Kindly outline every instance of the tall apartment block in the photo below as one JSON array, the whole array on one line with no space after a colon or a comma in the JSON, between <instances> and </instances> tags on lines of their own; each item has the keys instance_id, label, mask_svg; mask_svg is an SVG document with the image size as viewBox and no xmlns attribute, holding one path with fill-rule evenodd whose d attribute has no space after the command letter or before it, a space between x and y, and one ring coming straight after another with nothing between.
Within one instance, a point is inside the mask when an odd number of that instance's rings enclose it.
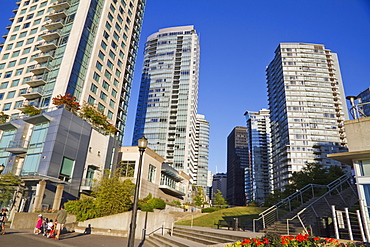
<instances>
[{"instance_id":1,"label":"tall apartment block","mask_svg":"<svg viewBox=\"0 0 370 247\"><path fill-rule=\"evenodd\" d=\"M227 174L225 173L217 173L213 175L212 188L212 200L214 197L213 193L214 194L218 192L218 190L220 190L222 194L225 199L227 198Z\"/></svg>"},{"instance_id":2,"label":"tall apartment block","mask_svg":"<svg viewBox=\"0 0 370 247\"><path fill-rule=\"evenodd\" d=\"M25 199L33 210L41 205L44 191L47 198L56 190L50 187L63 185L65 189L62 198L67 199L66 190L70 199L77 197L81 191L82 180L90 181L85 187L91 188L91 178L101 169L112 168L115 148L120 145L123 138L128 103L145 4L145 0L129 1L125 0L21 0L15 1L18 7L12 11L16 14L10 18L12 24L7 27L8 32L0 54L0 110L10 116L9 122L1 124L0 158L6 167L6 172L14 172L25 180L35 183L42 180L48 183L36 186L30 185ZM64 109L55 107L52 103L52 98L66 93L76 97L81 105L86 102L97 107L118 130L114 137L109 137L97 132L90 124ZM21 109L30 105L41 110L41 114L31 117L22 113ZM52 205L52 199L45 204Z\"/></svg>"},{"instance_id":3,"label":"tall apartment block","mask_svg":"<svg viewBox=\"0 0 370 247\"><path fill-rule=\"evenodd\" d=\"M248 144L247 127L235 127L229 135L227 139L227 200L230 205L242 206L252 201L252 196L251 191L252 190L248 189L248 194L246 194L246 188L247 186L251 187L252 179L252 172L250 168L250 165L248 149Z\"/></svg>"},{"instance_id":4,"label":"tall apartment block","mask_svg":"<svg viewBox=\"0 0 370 247\"><path fill-rule=\"evenodd\" d=\"M198 186L202 186L204 189L204 191L208 191L208 180L209 178L208 171L209 143L209 136L210 126L209 122L205 120L205 116L197 113L196 132L196 152L195 169L196 173L194 179L194 183Z\"/></svg>"},{"instance_id":5,"label":"tall apartment block","mask_svg":"<svg viewBox=\"0 0 370 247\"><path fill-rule=\"evenodd\" d=\"M199 38L193 26L181 26L161 29L148 37L145 47L141 84L137 108L136 118L133 137L133 145L137 145L137 140L144 135L148 140L148 146L166 159L166 162L176 170L183 171L193 178L196 176L196 143L197 129L198 85L199 63Z\"/></svg>"},{"instance_id":6,"label":"tall apartment block","mask_svg":"<svg viewBox=\"0 0 370 247\"><path fill-rule=\"evenodd\" d=\"M269 107L270 111L274 189L280 189L286 184L291 172L301 170L306 163L320 163L325 166L340 165L339 162L326 158L326 154L345 151L346 141L343 125L343 121L348 119L347 109L337 54L332 52L323 45L317 44L293 43L281 43L276 50L274 58L266 69Z\"/></svg>"},{"instance_id":7,"label":"tall apartment block","mask_svg":"<svg viewBox=\"0 0 370 247\"><path fill-rule=\"evenodd\" d=\"M252 188L253 200L260 204L264 202L265 198L272 192L272 173L271 152L270 117L270 111L266 109L263 109L257 112L248 111L244 114L246 118L248 139L248 150L250 155L250 159L252 175ZM251 188L246 186L246 191Z\"/></svg>"}]
</instances>

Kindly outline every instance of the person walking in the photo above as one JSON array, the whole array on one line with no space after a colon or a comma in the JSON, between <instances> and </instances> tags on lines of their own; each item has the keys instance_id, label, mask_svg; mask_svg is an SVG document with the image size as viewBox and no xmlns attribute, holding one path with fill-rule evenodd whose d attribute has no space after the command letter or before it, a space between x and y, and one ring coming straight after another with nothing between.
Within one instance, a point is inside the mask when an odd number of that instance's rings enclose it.
<instances>
[{"instance_id":1,"label":"person walking","mask_svg":"<svg viewBox=\"0 0 370 247\"><path fill-rule=\"evenodd\" d=\"M41 233L42 231L43 219L42 214L39 214L38 216L38 220L35 227L34 234L37 235Z\"/></svg>"},{"instance_id":2,"label":"person walking","mask_svg":"<svg viewBox=\"0 0 370 247\"><path fill-rule=\"evenodd\" d=\"M57 233L55 239L58 240L60 239L60 235L61 231L64 227L65 222L66 224L67 213L64 209L64 205L63 207L62 205L61 210L58 211L56 216L55 218L55 222L57 223L56 227L56 231Z\"/></svg>"},{"instance_id":3,"label":"person walking","mask_svg":"<svg viewBox=\"0 0 370 247\"><path fill-rule=\"evenodd\" d=\"M0 214L0 221L1 233L3 236L6 232L5 227L5 223L7 220L7 212L8 210L4 208L3 208Z\"/></svg>"}]
</instances>

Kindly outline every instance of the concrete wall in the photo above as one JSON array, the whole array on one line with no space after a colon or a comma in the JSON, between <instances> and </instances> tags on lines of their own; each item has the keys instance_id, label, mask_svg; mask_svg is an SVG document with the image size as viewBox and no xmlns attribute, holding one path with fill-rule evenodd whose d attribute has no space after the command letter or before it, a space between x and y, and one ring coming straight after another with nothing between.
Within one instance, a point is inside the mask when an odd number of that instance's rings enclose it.
<instances>
[{"instance_id":1,"label":"concrete wall","mask_svg":"<svg viewBox=\"0 0 370 247\"><path fill-rule=\"evenodd\" d=\"M364 117L366 118L362 118L346 121L345 122L345 128L348 145L349 151L352 152L368 150L370 150L370 130L369 132L370 126L370 117Z\"/></svg>"},{"instance_id":2,"label":"concrete wall","mask_svg":"<svg viewBox=\"0 0 370 247\"><path fill-rule=\"evenodd\" d=\"M35 228L38 218L39 213L15 213L15 215L10 227L12 229L31 229ZM75 215L68 214L66 224L69 224L77 221ZM46 218L54 220L56 216L56 213L42 213L43 217Z\"/></svg>"},{"instance_id":3,"label":"concrete wall","mask_svg":"<svg viewBox=\"0 0 370 247\"><path fill-rule=\"evenodd\" d=\"M138 211L137 220L137 224L135 234L135 239L141 239L143 234L142 233L142 229L144 229L146 224L147 233L149 233L159 228L160 228L163 224L165 228L171 228L174 222L175 218L173 215L166 213L162 212L146 212ZM124 213L93 219L78 223L78 227L89 228L87 227L95 228L117 230L125 231L129 232L129 230L131 219L131 212L126 212ZM128 237L127 235L123 237Z\"/></svg>"}]
</instances>

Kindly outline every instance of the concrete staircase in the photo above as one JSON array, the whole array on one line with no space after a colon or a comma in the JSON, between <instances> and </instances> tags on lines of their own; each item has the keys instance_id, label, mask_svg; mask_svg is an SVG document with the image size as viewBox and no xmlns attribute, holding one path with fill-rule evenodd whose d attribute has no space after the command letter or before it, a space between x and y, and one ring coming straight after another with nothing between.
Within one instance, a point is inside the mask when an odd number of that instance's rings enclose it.
<instances>
[{"instance_id":1,"label":"concrete staircase","mask_svg":"<svg viewBox=\"0 0 370 247\"><path fill-rule=\"evenodd\" d=\"M232 231L209 228L203 227L198 227L176 226L174 228L172 236L168 233L162 236L161 234L154 234L147 238L146 242L155 247L210 247L220 247L243 239L247 237L260 237L264 234L260 233L255 233L247 231L243 232L237 231Z\"/></svg>"},{"instance_id":2,"label":"concrete staircase","mask_svg":"<svg viewBox=\"0 0 370 247\"><path fill-rule=\"evenodd\" d=\"M317 234L317 225L316 225L318 217L332 217L331 205L335 205L336 209L342 210L346 207L350 208L358 202L358 198L357 193L353 192L354 187L349 187L342 192L335 195L329 195L319 200L312 204L312 203L319 198L313 198L299 207L289 213L273 224L267 227L263 232L278 233L276 234L284 235L288 234L287 219L291 219L295 216L305 208L305 210L300 214L300 218L307 229L311 231L315 234ZM296 234L303 233L304 229L301 223L298 218L294 218L296 219L289 221L289 234Z\"/></svg>"}]
</instances>

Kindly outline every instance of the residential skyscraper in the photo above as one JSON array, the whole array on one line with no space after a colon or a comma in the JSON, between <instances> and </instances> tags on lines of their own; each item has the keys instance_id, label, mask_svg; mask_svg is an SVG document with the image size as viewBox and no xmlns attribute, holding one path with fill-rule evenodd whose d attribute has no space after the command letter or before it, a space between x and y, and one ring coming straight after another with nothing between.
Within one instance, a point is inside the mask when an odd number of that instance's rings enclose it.
<instances>
[{"instance_id":1,"label":"residential skyscraper","mask_svg":"<svg viewBox=\"0 0 370 247\"><path fill-rule=\"evenodd\" d=\"M367 89L363 91L357 96L359 105L360 104L362 104L360 108L362 113L365 115L360 117L369 117L370 115L370 88L367 88Z\"/></svg>"},{"instance_id":2,"label":"residential skyscraper","mask_svg":"<svg viewBox=\"0 0 370 247\"><path fill-rule=\"evenodd\" d=\"M194 178L196 173L195 169L196 155L196 131L198 99L199 48L199 38L193 26L181 26L161 29L148 37L145 47L141 82L132 144L136 145L138 139L144 135L148 140L148 146L166 159L167 164L178 170L183 171Z\"/></svg>"},{"instance_id":3,"label":"residential skyscraper","mask_svg":"<svg viewBox=\"0 0 370 247\"><path fill-rule=\"evenodd\" d=\"M271 151L270 119L269 110L263 109L257 112L248 111L244 114L246 118L248 138L248 149L250 156L251 167L252 173L252 186L253 200L260 204L264 202L265 198L272 192L272 174Z\"/></svg>"},{"instance_id":4,"label":"residential skyscraper","mask_svg":"<svg viewBox=\"0 0 370 247\"><path fill-rule=\"evenodd\" d=\"M332 52L323 45L317 44L293 43L281 43L276 50L274 58L266 69L269 107L270 111L272 146L272 154L274 189L280 189L286 184L291 172L301 170L306 163L318 162L325 166L332 165L341 165L336 161L327 159L325 154L344 150L346 142L343 126L343 121L348 119L347 109L337 54ZM317 148L319 153L315 154Z\"/></svg>"},{"instance_id":5,"label":"residential skyscraper","mask_svg":"<svg viewBox=\"0 0 370 247\"><path fill-rule=\"evenodd\" d=\"M242 206L252 201L252 194L250 193L246 195L246 186L251 186L252 180L252 173L250 167L248 148L248 144L247 127L235 127L229 135L227 139L227 200L230 205ZM248 189L248 193L252 191Z\"/></svg>"},{"instance_id":6,"label":"residential skyscraper","mask_svg":"<svg viewBox=\"0 0 370 247\"><path fill-rule=\"evenodd\" d=\"M52 0L40 1L23 0L15 1L19 7L14 10L15 16L11 17L12 24L6 28L10 31L5 35L6 39L1 52L0 71L2 78L0 89L1 110L9 115L16 116L20 113L18 109L26 104L42 109L52 108L51 99L56 96L68 93L76 97L80 103L87 102L97 106L110 120L118 129L117 138L122 141L126 118L128 103L142 22L145 4L146 0L139 0L134 3L126 0L88 0L84 1L76 0Z\"/></svg>"},{"instance_id":7,"label":"residential skyscraper","mask_svg":"<svg viewBox=\"0 0 370 247\"><path fill-rule=\"evenodd\" d=\"M145 0L139 0L132 2L125 0L20 0L15 2L18 6L10 19L13 23L6 28L10 31L2 37L6 38L0 54L0 110L11 117L0 124L1 135L0 142L0 159L5 166L5 172L15 173L26 183L22 205L31 211L40 210L41 205L47 205L46 209L58 209L61 200L76 199L80 193L91 192L92 179L98 179L104 169L112 169L117 159L116 152L123 138L129 97L145 4ZM93 124L62 107L53 105L52 99L57 96L66 94L75 97L81 105L86 102L97 107L118 130L114 136L110 136ZM38 113L32 114L21 112L32 105Z\"/></svg>"},{"instance_id":8,"label":"residential skyscraper","mask_svg":"<svg viewBox=\"0 0 370 247\"><path fill-rule=\"evenodd\" d=\"M196 153L195 168L196 174L194 179L194 183L198 186L202 186L204 189L204 191L207 191L208 183L208 167L209 145L209 134L210 126L209 122L205 120L205 116L197 113L196 132Z\"/></svg>"}]
</instances>

